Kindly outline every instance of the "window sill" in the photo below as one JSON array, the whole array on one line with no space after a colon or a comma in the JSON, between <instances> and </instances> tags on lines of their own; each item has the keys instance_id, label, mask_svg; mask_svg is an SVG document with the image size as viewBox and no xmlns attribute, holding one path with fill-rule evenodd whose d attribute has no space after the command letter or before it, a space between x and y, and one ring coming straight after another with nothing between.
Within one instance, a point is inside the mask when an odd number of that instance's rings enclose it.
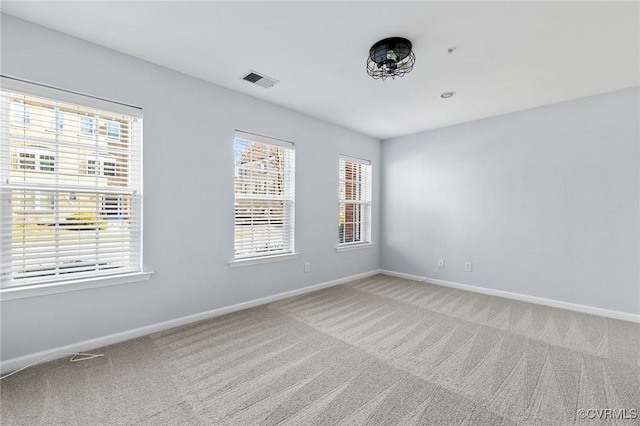
<instances>
[{"instance_id":1,"label":"window sill","mask_svg":"<svg viewBox=\"0 0 640 426\"><path fill-rule=\"evenodd\" d=\"M344 245L336 247L336 251L339 252L349 251L356 250L371 248L376 244L373 243L358 243L354 244Z\"/></svg>"},{"instance_id":2,"label":"window sill","mask_svg":"<svg viewBox=\"0 0 640 426\"><path fill-rule=\"evenodd\" d=\"M238 267L249 266L257 264L267 263L279 261L283 261L296 259L299 255L299 253L288 253L290 254L274 255L268 256L247 258L243 259L238 259L227 262L230 267Z\"/></svg>"},{"instance_id":3,"label":"window sill","mask_svg":"<svg viewBox=\"0 0 640 426\"><path fill-rule=\"evenodd\" d=\"M130 283L149 280L153 272L137 272L118 275L89 278L59 282L26 286L12 288L10 287L0 290L0 301L4 301L48 295L96 288Z\"/></svg>"}]
</instances>

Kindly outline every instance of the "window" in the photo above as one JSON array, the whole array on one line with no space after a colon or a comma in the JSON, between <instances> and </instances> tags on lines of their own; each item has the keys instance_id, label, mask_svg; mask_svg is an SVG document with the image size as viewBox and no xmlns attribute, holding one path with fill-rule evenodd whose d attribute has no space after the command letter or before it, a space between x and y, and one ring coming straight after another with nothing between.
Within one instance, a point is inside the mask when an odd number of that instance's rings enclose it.
<instances>
[{"instance_id":1,"label":"window","mask_svg":"<svg viewBox=\"0 0 640 426\"><path fill-rule=\"evenodd\" d=\"M51 172L55 171L55 156L53 155L53 151L43 148L26 146L27 147L18 147L16 151L18 159L17 167L21 170L31 170L36 171Z\"/></svg>"},{"instance_id":2,"label":"window","mask_svg":"<svg viewBox=\"0 0 640 426\"><path fill-rule=\"evenodd\" d=\"M294 149L292 143L236 131L235 149L235 259L293 253L294 237Z\"/></svg>"},{"instance_id":3,"label":"window","mask_svg":"<svg viewBox=\"0 0 640 426\"><path fill-rule=\"evenodd\" d=\"M102 166L102 170L103 176L116 176L116 162L115 160L109 161L105 161L103 160Z\"/></svg>"},{"instance_id":4,"label":"window","mask_svg":"<svg viewBox=\"0 0 640 426\"><path fill-rule=\"evenodd\" d=\"M107 220L120 219L126 219L125 213L123 209L124 203L121 197L105 196L102 200L101 213Z\"/></svg>"},{"instance_id":5,"label":"window","mask_svg":"<svg viewBox=\"0 0 640 426\"><path fill-rule=\"evenodd\" d=\"M80 128L80 134L85 135L94 135L95 130L94 128L94 124L95 120L91 117L84 116L80 116L79 118Z\"/></svg>"},{"instance_id":6,"label":"window","mask_svg":"<svg viewBox=\"0 0 640 426\"><path fill-rule=\"evenodd\" d=\"M94 175L106 177L113 177L117 176L117 160L115 157L97 156L87 156L85 172L88 175Z\"/></svg>"},{"instance_id":7,"label":"window","mask_svg":"<svg viewBox=\"0 0 640 426\"><path fill-rule=\"evenodd\" d=\"M10 112L11 120L11 124L18 125L22 125L29 124L31 120L30 107L21 103L15 102L11 103Z\"/></svg>"},{"instance_id":8,"label":"window","mask_svg":"<svg viewBox=\"0 0 640 426\"><path fill-rule=\"evenodd\" d=\"M141 271L141 135L142 119L140 109L2 77L0 126L5 129L0 140L0 212L3 219L0 223L0 285L2 289L29 287L34 285L65 282L85 278L117 276ZM77 132L62 132L61 119L63 110L66 127L80 129L80 133L94 133L94 123L118 122L121 136L117 142L90 138L79 138ZM30 124L29 129L7 126L7 117L15 118L7 112L19 111L13 105L23 106L29 110Z\"/></svg>"},{"instance_id":9,"label":"window","mask_svg":"<svg viewBox=\"0 0 640 426\"><path fill-rule=\"evenodd\" d=\"M345 156L341 156L339 162L339 222L338 226L339 246L371 242L371 165L370 161Z\"/></svg>"},{"instance_id":10,"label":"window","mask_svg":"<svg viewBox=\"0 0 640 426\"><path fill-rule=\"evenodd\" d=\"M120 123L111 121L107 122L107 139L114 140L119 140L120 138Z\"/></svg>"},{"instance_id":11,"label":"window","mask_svg":"<svg viewBox=\"0 0 640 426\"><path fill-rule=\"evenodd\" d=\"M19 155L19 168L25 170L35 170L36 168L35 163L36 165L35 154L26 152L21 152L17 155Z\"/></svg>"},{"instance_id":12,"label":"window","mask_svg":"<svg viewBox=\"0 0 640 426\"><path fill-rule=\"evenodd\" d=\"M48 110L47 113L48 130L55 131L64 129L63 113L55 110Z\"/></svg>"}]
</instances>

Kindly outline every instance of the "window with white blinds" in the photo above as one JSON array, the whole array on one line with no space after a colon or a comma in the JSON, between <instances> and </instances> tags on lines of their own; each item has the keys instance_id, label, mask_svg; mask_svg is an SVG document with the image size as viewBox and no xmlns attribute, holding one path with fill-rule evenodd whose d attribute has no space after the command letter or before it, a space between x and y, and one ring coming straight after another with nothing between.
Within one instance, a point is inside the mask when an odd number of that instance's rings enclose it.
<instances>
[{"instance_id":1,"label":"window with white blinds","mask_svg":"<svg viewBox=\"0 0 640 426\"><path fill-rule=\"evenodd\" d=\"M371 161L340 155L339 166L339 246L371 242Z\"/></svg>"},{"instance_id":2,"label":"window with white blinds","mask_svg":"<svg viewBox=\"0 0 640 426\"><path fill-rule=\"evenodd\" d=\"M140 109L9 78L2 77L0 116L1 141L0 146L0 242L1 288L9 288L136 272L141 272L141 144L142 118Z\"/></svg>"},{"instance_id":3,"label":"window with white blinds","mask_svg":"<svg viewBox=\"0 0 640 426\"><path fill-rule=\"evenodd\" d=\"M240 259L293 253L294 239L294 148L292 143L237 131L234 144L235 156L235 259Z\"/></svg>"}]
</instances>

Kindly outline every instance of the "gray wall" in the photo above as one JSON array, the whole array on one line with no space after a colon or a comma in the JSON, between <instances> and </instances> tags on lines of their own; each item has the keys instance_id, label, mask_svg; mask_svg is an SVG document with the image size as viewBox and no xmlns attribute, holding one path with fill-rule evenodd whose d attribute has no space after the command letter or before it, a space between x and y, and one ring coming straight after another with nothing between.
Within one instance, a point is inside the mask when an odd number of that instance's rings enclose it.
<instances>
[{"instance_id":1,"label":"gray wall","mask_svg":"<svg viewBox=\"0 0 640 426\"><path fill-rule=\"evenodd\" d=\"M639 254L639 131L640 125L639 92L638 87L383 141L383 231L382 268L449 281L630 313L640 313ZM473 261L473 272L464 272L464 261ZM437 271L437 258L445 258L445 269Z\"/></svg>"},{"instance_id":2,"label":"gray wall","mask_svg":"<svg viewBox=\"0 0 640 426\"><path fill-rule=\"evenodd\" d=\"M372 160L374 175L374 210L373 239L379 240L380 141L335 126L299 113L267 103L6 15L2 15L1 73L143 107L144 116L144 267L155 272L150 281L61 294L1 302L2 360L7 359L300 288L376 269L380 266L379 244L370 249L336 253L337 237L338 155L347 154ZM231 269L226 262L233 258L233 140L235 128L296 142L296 248L301 254L298 259ZM311 273L304 273L303 262L311 262Z\"/></svg>"},{"instance_id":3,"label":"gray wall","mask_svg":"<svg viewBox=\"0 0 640 426\"><path fill-rule=\"evenodd\" d=\"M399 138L382 143L383 193L379 194L381 157L379 141L276 106L2 14L2 73L140 106L144 108L145 266L156 274L146 282L2 302L0 314L3 360L312 285L379 268L442 279L456 282L639 314L639 90L635 88ZM233 257L233 129L237 128L296 142L296 249L302 254L297 260L230 269L226 262ZM378 248L336 253L337 175L339 153L372 159L374 168L374 242L382 242L382 264ZM474 261L473 273L463 272L464 261ZM446 259L446 269L437 271L437 258ZM311 273L303 274L303 262L311 262ZM379 221L384 216L381 236Z\"/></svg>"}]
</instances>

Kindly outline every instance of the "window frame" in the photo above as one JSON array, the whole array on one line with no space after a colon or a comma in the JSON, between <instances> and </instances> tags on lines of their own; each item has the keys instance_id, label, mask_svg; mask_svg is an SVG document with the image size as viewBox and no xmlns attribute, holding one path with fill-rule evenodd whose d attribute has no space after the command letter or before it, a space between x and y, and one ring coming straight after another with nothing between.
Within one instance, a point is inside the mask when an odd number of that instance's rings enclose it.
<instances>
[{"instance_id":1,"label":"window frame","mask_svg":"<svg viewBox=\"0 0 640 426\"><path fill-rule=\"evenodd\" d=\"M2 88L1 110L13 111L9 96L16 95L43 99L57 106L48 113L45 106L40 113L44 118L38 131L55 133L44 141L55 146L55 150L29 145L32 136L16 137L7 126L3 127L0 144L0 191L2 215L13 218L0 229L0 264L9 266L0 272L0 295L2 300L10 300L148 280L153 272L143 270L142 232L142 112L140 108L10 77L1 76ZM54 203L58 203L57 199L63 192L69 192L68 200L75 200L75 194L70 185L58 184L57 178L46 183L31 183L11 178L13 170L19 170L19 152L35 154L33 171L58 174L58 155L58 135L62 135L63 129L57 104L76 104L93 111L105 111L109 114L116 114L129 117L129 123L135 122L131 144L130 165L126 172L127 187L105 192L128 198L129 213L133 219L129 224L131 233L124 245L132 256L128 262L109 270L102 268L63 275L58 273L49 278L33 279L14 278L14 274L25 272L10 266L12 247L11 229L21 215L14 216L11 200L12 194L23 192L29 199L34 198L34 210L49 209L46 194L55 194ZM93 190L86 187L78 187L80 193L101 195L104 191L99 185ZM94 124L91 136L97 138L96 117L87 116ZM111 219L123 219L123 214L117 209ZM14 117L5 118L7 124L14 124ZM52 162L54 171L46 170ZM107 208L101 204L100 215ZM23 207L18 212L29 212L27 208ZM54 159L41 158L41 154L50 157ZM103 262L100 257L95 262ZM85 256L81 250L79 256Z\"/></svg>"},{"instance_id":2,"label":"window frame","mask_svg":"<svg viewBox=\"0 0 640 426\"><path fill-rule=\"evenodd\" d=\"M337 250L341 251L353 248L357 248L369 246L373 245L372 238L372 178L373 174L371 161L366 159L345 155L340 155L338 165L338 239ZM356 165L361 168L358 180L352 183L359 185L360 190L356 192L359 199L347 199L347 180L346 176L347 170L347 162ZM356 221L347 222L346 217L342 220L341 213L343 204L346 213L348 205L360 206L360 220ZM354 225L353 234L359 236L358 241L346 241L346 223L350 223Z\"/></svg>"},{"instance_id":3,"label":"window frame","mask_svg":"<svg viewBox=\"0 0 640 426\"><path fill-rule=\"evenodd\" d=\"M295 147L293 143L288 141L236 130L234 137L234 249L233 260L229 261L230 266L236 266L290 259L297 257L295 250ZM282 195L278 196L268 193L269 184L274 185L273 177L268 175L274 173L262 161L253 168L246 166L240 167L238 161L238 141L250 144L257 144L282 151L282 168L276 173L281 174ZM282 202L281 212L273 212L270 208L265 214L265 208L256 214L251 209L249 216L245 214L239 217L239 202L250 200L261 202ZM264 226L265 220L269 226L272 216L275 222L282 221L282 230L276 232L272 242L271 237L271 231L268 229L266 241L263 230L261 237L253 237L260 226ZM245 244L240 244L239 233L239 227L249 227L252 241L248 248ZM250 176L252 171L265 174L265 179L246 182L238 181L238 176ZM282 250L268 248L274 241L280 241L278 236L281 232ZM265 241L265 250L257 251L256 247L252 246L254 241ZM264 190L264 194L248 192L252 190L246 185L252 185L260 189ZM247 217L251 218L247 223Z\"/></svg>"}]
</instances>

